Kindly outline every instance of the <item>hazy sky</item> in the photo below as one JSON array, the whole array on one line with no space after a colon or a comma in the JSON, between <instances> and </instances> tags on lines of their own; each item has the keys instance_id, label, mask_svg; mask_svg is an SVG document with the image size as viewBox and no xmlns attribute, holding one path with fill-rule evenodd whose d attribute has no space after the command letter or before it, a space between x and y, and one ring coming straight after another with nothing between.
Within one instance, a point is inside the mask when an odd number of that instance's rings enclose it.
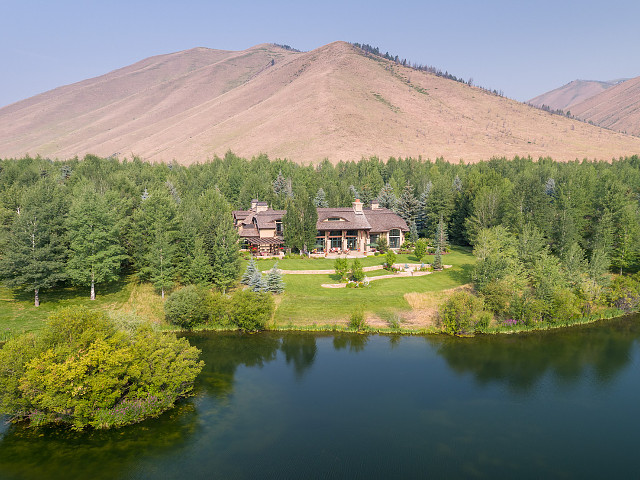
<instances>
[{"instance_id":1,"label":"hazy sky","mask_svg":"<svg viewBox=\"0 0 640 480\"><path fill-rule=\"evenodd\" d=\"M220 49L241 50L260 43L287 44L301 50L311 50L336 40L367 43L411 61L434 66L466 79L472 76L475 84L503 91L507 96L523 101L576 79L606 80L640 75L640 41L638 35L640 3L634 0L582 1L467 0L413 1L340 1L326 0L313 2L276 0L259 2L244 1L82 0L0 0L0 107L56 87L100 75L150 56L201 46Z\"/></svg>"}]
</instances>

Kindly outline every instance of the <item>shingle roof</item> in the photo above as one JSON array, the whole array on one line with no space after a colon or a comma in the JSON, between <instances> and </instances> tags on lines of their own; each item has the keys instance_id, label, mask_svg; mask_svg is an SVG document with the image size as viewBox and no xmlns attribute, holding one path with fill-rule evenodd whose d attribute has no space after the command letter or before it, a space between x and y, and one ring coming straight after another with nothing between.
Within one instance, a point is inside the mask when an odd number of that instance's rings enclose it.
<instances>
[{"instance_id":1,"label":"shingle roof","mask_svg":"<svg viewBox=\"0 0 640 480\"><path fill-rule=\"evenodd\" d=\"M355 214L353 207L344 207L340 208L318 208L317 211L318 215L317 228L319 231L334 230L369 230L371 227L365 214ZM345 219L341 221L329 221L328 218L335 218L333 217Z\"/></svg>"},{"instance_id":2,"label":"shingle roof","mask_svg":"<svg viewBox=\"0 0 640 480\"><path fill-rule=\"evenodd\" d=\"M258 229L269 228L276 228L276 220L282 220L282 217L286 214L286 210L267 210L265 211L256 213L254 216L257 222Z\"/></svg>"},{"instance_id":3,"label":"shingle roof","mask_svg":"<svg viewBox=\"0 0 640 480\"><path fill-rule=\"evenodd\" d=\"M371 226L370 233L377 233L386 232L392 229L399 229L405 232L409 230L409 229L405 221L398 215L394 212L385 208L380 208L376 209L365 209L363 210Z\"/></svg>"}]
</instances>

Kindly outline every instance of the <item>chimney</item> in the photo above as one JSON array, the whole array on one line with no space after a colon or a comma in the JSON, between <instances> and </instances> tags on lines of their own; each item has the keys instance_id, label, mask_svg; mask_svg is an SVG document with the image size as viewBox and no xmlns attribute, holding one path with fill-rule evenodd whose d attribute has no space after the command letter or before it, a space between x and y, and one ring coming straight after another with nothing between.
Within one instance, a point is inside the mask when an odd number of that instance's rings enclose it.
<instances>
[{"instance_id":1,"label":"chimney","mask_svg":"<svg viewBox=\"0 0 640 480\"><path fill-rule=\"evenodd\" d=\"M251 209L254 210L255 210L259 201L258 199L253 199L251 202Z\"/></svg>"},{"instance_id":2,"label":"chimney","mask_svg":"<svg viewBox=\"0 0 640 480\"><path fill-rule=\"evenodd\" d=\"M378 200L372 200L370 205L372 210L375 210L380 208Z\"/></svg>"},{"instance_id":3,"label":"chimney","mask_svg":"<svg viewBox=\"0 0 640 480\"><path fill-rule=\"evenodd\" d=\"M359 201L361 200L357 199L353 202L352 203L355 215L356 214L363 214L363 204Z\"/></svg>"},{"instance_id":4,"label":"chimney","mask_svg":"<svg viewBox=\"0 0 640 480\"><path fill-rule=\"evenodd\" d=\"M259 202L256 206L256 213L264 212L265 211L269 208L267 203L265 202Z\"/></svg>"}]
</instances>

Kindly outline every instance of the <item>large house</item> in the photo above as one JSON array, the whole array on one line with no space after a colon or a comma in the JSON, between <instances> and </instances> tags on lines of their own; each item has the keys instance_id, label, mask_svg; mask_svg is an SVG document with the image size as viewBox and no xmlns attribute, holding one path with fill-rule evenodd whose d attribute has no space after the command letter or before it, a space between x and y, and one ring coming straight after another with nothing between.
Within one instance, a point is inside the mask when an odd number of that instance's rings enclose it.
<instances>
[{"instance_id":1,"label":"large house","mask_svg":"<svg viewBox=\"0 0 640 480\"><path fill-rule=\"evenodd\" d=\"M386 239L390 248L399 248L404 241L405 234L408 230L406 222L393 211L380 207L376 201L372 202L370 208L365 208L359 200L355 200L351 207L331 208L318 208L317 235L314 250L318 252L340 252L353 251L365 253L374 248L381 237ZM253 200L250 209L245 211L233 211L234 223L242 240L250 248L258 252L275 253L280 250L284 242L282 220L287 210L271 210L267 203Z\"/></svg>"}]
</instances>

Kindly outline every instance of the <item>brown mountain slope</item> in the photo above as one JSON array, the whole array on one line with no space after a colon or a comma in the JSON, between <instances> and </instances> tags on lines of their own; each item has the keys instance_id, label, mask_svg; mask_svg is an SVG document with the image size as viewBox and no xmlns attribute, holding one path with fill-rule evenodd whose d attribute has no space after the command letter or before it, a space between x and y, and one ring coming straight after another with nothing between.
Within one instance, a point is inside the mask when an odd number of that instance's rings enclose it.
<instances>
[{"instance_id":1,"label":"brown mountain slope","mask_svg":"<svg viewBox=\"0 0 640 480\"><path fill-rule=\"evenodd\" d=\"M590 121L599 126L628 133L632 135L640 136L640 76L619 84L572 107L571 113L579 118Z\"/></svg>"},{"instance_id":2,"label":"brown mountain slope","mask_svg":"<svg viewBox=\"0 0 640 480\"><path fill-rule=\"evenodd\" d=\"M589 158L607 159L640 152L640 139L609 131L541 111L518 102L494 96L479 89L368 56L345 42L336 42L307 53L292 52L265 44L240 52L198 49L151 58L95 79L67 86L0 109L0 157L28 154L62 158L89 153L127 156L134 154L153 161L196 162L231 151L246 157L262 153L303 162L329 160L356 160L364 156L406 156L473 161L497 156L549 156L561 160Z\"/></svg>"},{"instance_id":3,"label":"brown mountain slope","mask_svg":"<svg viewBox=\"0 0 640 480\"><path fill-rule=\"evenodd\" d=\"M567 111L574 105L598 94L621 82L619 81L599 81L575 80L565 85L540 95L527 102L538 107L545 105L549 107L553 110L562 110Z\"/></svg>"}]
</instances>

